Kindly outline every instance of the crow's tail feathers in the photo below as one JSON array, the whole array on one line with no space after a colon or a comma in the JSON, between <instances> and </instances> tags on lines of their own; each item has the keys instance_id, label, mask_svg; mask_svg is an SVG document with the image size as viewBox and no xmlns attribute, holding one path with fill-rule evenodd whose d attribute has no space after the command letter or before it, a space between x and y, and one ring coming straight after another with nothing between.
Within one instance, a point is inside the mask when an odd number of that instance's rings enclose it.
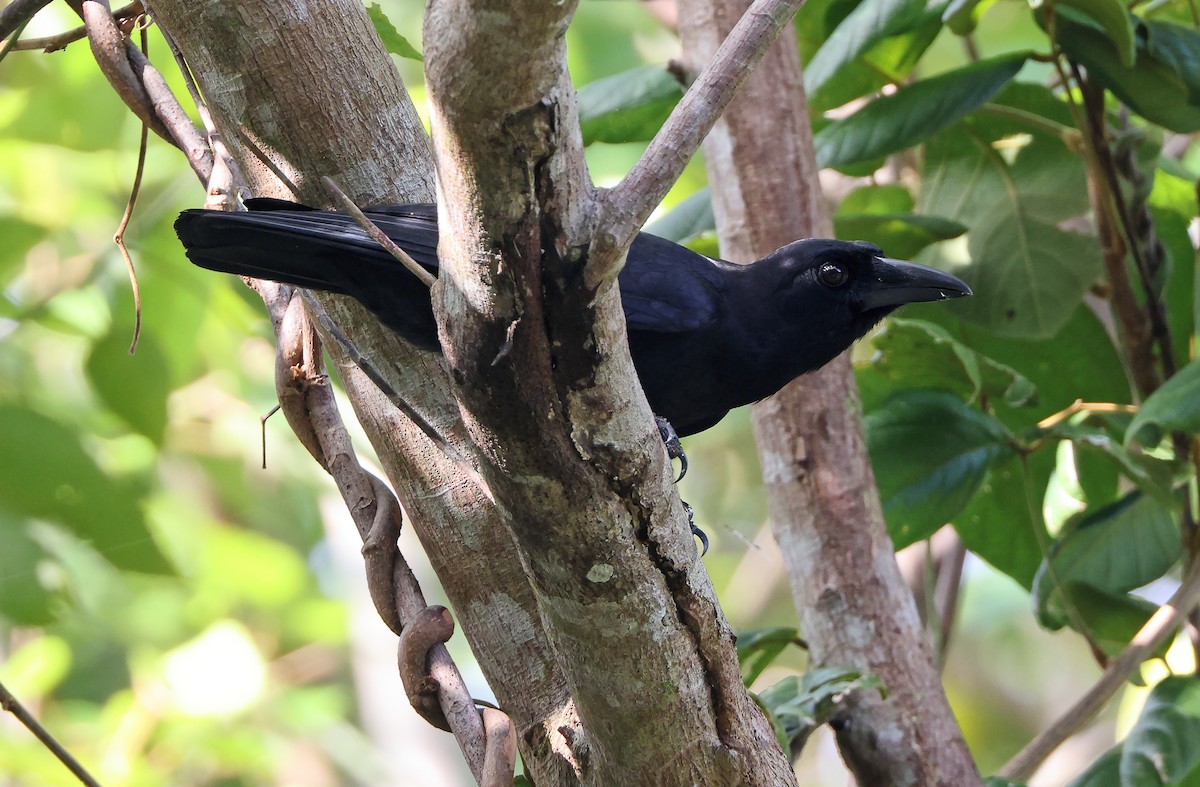
<instances>
[{"instance_id":1,"label":"crow's tail feathers","mask_svg":"<svg viewBox=\"0 0 1200 787\"><path fill-rule=\"evenodd\" d=\"M384 323L417 345L433 349L438 347L428 288L374 241L346 214L317 210L278 200L248 199L246 212L226 212L192 209L181 213L174 226L191 262L203 268L353 296L378 315ZM437 228L432 205L386 206L366 211L385 233L436 276Z\"/></svg>"}]
</instances>

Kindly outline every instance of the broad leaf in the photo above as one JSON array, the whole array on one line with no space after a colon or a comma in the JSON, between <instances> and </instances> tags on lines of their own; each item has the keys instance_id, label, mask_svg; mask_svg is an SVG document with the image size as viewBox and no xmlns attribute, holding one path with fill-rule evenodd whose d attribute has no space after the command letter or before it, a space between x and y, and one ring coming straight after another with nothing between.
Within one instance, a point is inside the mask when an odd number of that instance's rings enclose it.
<instances>
[{"instance_id":1,"label":"broad leaf","mask_svg":"<svg viewBox=\"0 0 1200 787\"><path fill-rule=\"evenodd\" d=\"M981 61L907 86L890 95L875 100L844 120L832 124L818 133L815 138L817 160L821 167L837 167L885 156L910 147L946 128L990 99L1019 71L1028 54L1022 52Z\"/></svg>"},{"instance_id":2,"label":"broad leaf","mask_svg":"<svg viewBox=\"0 0 1200 787\"><path fill-rule=\"evenodd\" d=\"M1136 62L1131 66L1123 64L1121 52L1107 33L1086 20L1067 13L1058 13L1055 22L1058 41L1068 56L1086 66L1089 72L1138 114L1150 121L1180 133L1190 133L1200 129L1200 47L1196 33L1180 26L1159 22L1138 22Z\"/></svg>"},{"instance_id":3,"label":"broad leaf","mask_svg":"<svg viewBox=\"0 0 1200 787\"><path fill-rule=\"evenodd\" d=\"M1013 453L1013 440L1007 430L991 416L969 407L949 393L934 391L908 391L893 396L879 409L868 414L865 419L868 444L891 537L898 549L928 536L961 512L979 488L992 464Z\"/></svg>"},{"instance_id":4,"label":"broad leaf","mask_svg":"<svg viewBox=\"0 0 1200 787\"><path fill-rule=\"evenodd\" d=\"M941 217L909 214L852 214L836 216L833 221L837 238L868 241L884 249L889 256L906 259L916 256L921 250L934 243L958 237L967 231L966 226Z\"/></svg>"},{"instance_id":5,"label":"broad leaf","mask_svg":"<svg viewBox=\"0 0 1200 787\"><path fill-rule=\"evenodd\" d=\"M664 68L656 66L644 66L591 82L581 87L577 96L579 119L585 146L594 142L617 143L643 141L652 139L684 93L676 78Z\"/></svg>"},{"instance_id":6,"label":"broad leaf","mask_svg":"<svg viewBox=\"0 0 1200 787\"><path fill-rule=\"evenodd\" d=\"M889 65L897 80L902 78L932 41L940 27L940 8L926 9L925 0L867 0L857 5L824 42L818 51L806 61L804 75L806 92L814 99L814 108L819 110L840 105L879 87L889 78ZM893 34L899 37L886 42L889 46L882 46ZM874 70L862 67L868 64L876 66ZM859 68L854 70L848 67L858 64Z\"/></svg>"},{"instance_id":7,"label":"broad leaf","mask_svg":"<svg viewBox=\"0 0 1200 787\"><path fill-rule=\"evenodd\" d=\"M17 625L36 626L46 625L55 619L57 608L56 602L62 603L56 593L43 585L39 571L42 562L52 559L44 548L28 535L28 522L0 511L0 541L4 546L0 551L0 616Z\"/></svg>"},{"instance_id":8,"label":"broad leaf","mask_svg":"<svg viewBox=\"0 0 1200 787\"><path fill-rule=\"evenodd\" d=\"M380 5L372 2L367 8L369 17L386 50L390 53L404 58L422 61L423 59L419 51L403 36L399 32L387 17Z\"/></svg>"},{"instance_id":9,"label":"broad leaf","mask_svg":"<svg viewBox=\"0 0 1200 787\"><path fill-rule=\"evenodd\" d=\"M1101 26L1117 51L1121 65L1128 68L1133 66L1136 56L1133 26L1130 15L1123 4L1117 0L1046 0L1046 4L1050 5L1054 8L1065 6L1073 8L1087 15Z\"/></svg>"},{"instance_id":10,"label":"broad leaf","mask_svg":"<svg viewBox=\"0 0 1200 787\"><path fill-rule=\"evenodd\" d=\"M912 213L915 203L914 198L904 186L892 185L869 185L856 188L846 195L838 205L834 217L864 214L887 214Z\"/></svg>"},{"instance_id":11,"label":"broad leaf","mask_svg":"<svg viewBox=\"0 0 1200 787\"><path fill-rule=\"evenodd\" d=\"M1177 784L1200 764L1200 680L1193 676L1169 676L1153 688L1136 724L1123 743L1120 764L1121 784L1142 787Z\"/></svg>"},{"instance_id":12,"label":"broad leaf","mask_svg":"<svg viewBox=\"0 0 1200 787\"><path fill-rule=\"evenodd\" d=\"M834 667L813 669L801 677L789 676L758 694L758 701L769 713L778 732L782 732L781 747L786 751L801 747L813 730L830 720L842 703L846 695L853 691L879 691L885 695L885 687L877 676L856 670Z\"/></svg>"},{"instance_id":13,"label":"broad leaf","mask_svg":"<svg viewBox=\"0 0 1200 787\"><path fill-rule=\"evenodd\" d=\"M167 421L167 397L170 391L167 362L153 335L142 335L136 354L131 356L128 352L132 329L118 322L110 332L93 346L86 365L87 373L97 393L109 408L136 430L158 444L162 443Z\"/></svg>"},{"instance_id":14,"label":"broad leaf","mask_svg":"<svg viewBox=\"0 0 1200 787\"><path fill-rule=\"evenodd\" d=\"M994 466L977 494L954 522L957 531L968 549L1026 588L1031 588L1043 555L1041 544L1050 540L1037 507L1039 500L1029 501L1028 495L1044 490L1054 465L1054 455L1047 451L1040 451L1026 457L1014 456Z\"/></svg>"},{"instance_id":15,"label":"broad leaf","mask_svg":"<svg viewBox=\"0 0 1200 787\"><path fill-rule=\"evenodd\" d=\"M737 638L737 655L742 668L743 680L746 686L750 686L788 645L801 645L798 630L792 627L775 627L764 629L757 629L745 632L739 632Z\"/></svg>"},{"instance_id":16,"label":"broad leaf","mask_svg":"<svg viewBox=\"0 0 1200 787\"><path fill-rule=\"evenodd\" d=\"M1125 436L1126 444L1140 437L1138 433L1152 424L1166 431L1178 430L1191 433L1200 432L1200 359L1196 359L1179 371L1144 401L1135 417L1129 426Z\"/></svg>"},{"instance_id":17,"label":"broad leaf","mask_svg":"<svg viewBox=\"0 0 1200 787\"><path fill-rule=\"evenodd\" d=\"M1066 787L1121 787L1120 766L1123 744L1117 744L1107 750L1095 760L1081 773L1068 783Z\"/></svg>"},{"instance_id":18,"label":"broad leaf","mask_svg":"<svg viewBox=\"0 0 1200 787\"><path fill-rule=\"evenodd\" d=\"M79 537L88 542L118 568L155 573L169 573L170 567L151 537L133 489L104 475L83 449L76 435L61 424L32 411L13 406L0 406L0 445L4 445L10 459L0 477L0 505L13 514L61 522Z\"/></svg>"},{"instance_id":19,"label":"broad leaf","mask_svg":"<svg viewBox=\"0 0 1200 787\"><path fill-rule=\"evenodd\" d=\"M943 216L970 227L964 263L962 247L936 248L922 261L950 269L970 284L976 293L967 307L951 308L955 314L1003 337L1048 338L1062 329L1103 267L1096 239L1060 229L1059 223L1088 209L1082 161L1048 130L1022 125L1020 118L971 117L970 122L939 135L926 146L925 181L919 202L920 212ZM1023 85L996 98L998 103L1059 122L1067 109L1041 88Z\"/></svg>"},{"instance_id":20,"label":"broad leaf","mask_svg":"<svg viewBox=\"0 0 1200 787\"><path fill-rule=\"evenodd\" d=\"M1013 369L973 350L954 338L947 330L933 323L905 318L892 318L872 341L878 355L871 363L860 365L856 368L865 409L872 410L881 405L886 396L899 389L935 386L951 390L970 403L984 396L990 402L1004 402L1013 407L1028 405L1036 395L1036 388L1028 379Z\"/></svg>"},{"instance_id":21,"label":"broad leaf","mask_svg":"<svg viewBox=\"0 0 1200 787\"><path fill-rule=\"evenodd\" d=\"M682 244L706 232L715 231L716 227L712 206L711 193L708 187L704 187L682 201L669 213L653 222L645 228L645 232Z\"/></svg>"},{"instance_id":22,"label":"broad leaf","mask_svg":"<svg viewBox=\"0 0 1200 787\"><path fill-rule=\"evenodd\" d=\"M1042 625L1056 629L1069 621L1061 594L1062 588L1075 584L1085 585L1115 596L1126 593L1161 577L1180 558L1179 531L1172 512L1153 497L1134 492L1117 502L1094 511L1085 511L1071 521L1066 532L1055 541L1034 582L1035 606Z\"/></svg>"}]
</instances>

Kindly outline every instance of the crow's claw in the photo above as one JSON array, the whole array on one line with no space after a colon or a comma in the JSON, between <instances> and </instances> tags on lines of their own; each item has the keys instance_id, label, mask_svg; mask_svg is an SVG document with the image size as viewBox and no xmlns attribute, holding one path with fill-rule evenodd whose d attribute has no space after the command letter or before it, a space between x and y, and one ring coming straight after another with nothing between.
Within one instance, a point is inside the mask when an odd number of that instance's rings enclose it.
<instances>
[{"instance_id":1,"label":"crow's claw","mask_svg":"<svg viewBox=\"0 0 1200 787\"><path fill-rule=\"evenodd\" d=\"M700 539L702 545L701 558L707 553L709 546L709 542L707 537L703 530L696 526L693 521L694 509L687 502L682 502L688 517L688 521L691 532L694 536Z\"/></svg>"},{"instance_id":2,"label":"crow's claw","mask_svg":"<svg viewBox=\"0 0 1200 787\"><path fill-rule=\"evenodd\" d=\"M688 468L688 460L682 448L679 437L674 428L666 419L655 415L655 420L670 460L678 458L681 463L681 470L674 483L678 483L685 476Z\"/></svg>"}]
</instances>

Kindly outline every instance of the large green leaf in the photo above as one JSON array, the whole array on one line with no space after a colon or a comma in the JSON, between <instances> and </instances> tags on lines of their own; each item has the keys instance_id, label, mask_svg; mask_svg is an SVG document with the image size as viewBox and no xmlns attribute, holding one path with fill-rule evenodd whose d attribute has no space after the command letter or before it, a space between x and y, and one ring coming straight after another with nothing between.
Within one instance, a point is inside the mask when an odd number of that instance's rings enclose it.
<instances>
[{"instance_id":1,"label":"large green leaf","mask_svg":"<svg viewBox=\"0 0 1200 787\"><path fill-rule=\"evenodd\" d=\"M394 26L378 3L371 3L367 7L369 17L386 50L390 53L404 58L422 61L423 59L420 53Z\"/></svg>"},{"instance_id":2,"label":"large green leaf","mask_svg":"<svg viewBox=\"0 0 1200 787\"><path fill-rule=\"evenodd\" d=\"M1071 7L1088 16L1100 25L1117 51L1121 65L1128 68L1133 66L1136 56L1134 33L1131 17L1123 4L1117 0L1046 0L1046 4L1056 8L1064 6Z\"/></svg>"},{"instance_id":3,"label":"large green leaf","mask_svg":"<svg viewBox=\"0 0 1200 787\"><path fill-rule=\"evenodd\" d=\"M934 243L958 237L967 231L966 227L956 222L939 217L910 214L854 214L834 217L835 234L838 238L869 241L883 249L892 257L907 259L916 256L921 250Z\"/></svg>"},{"instance_id":4,"label":"large green leaf","mask_svg":"<svg viewBox=\"0 0 1200 787\"><path fill-rule=\"evenodd\" d=\"M1178 784L1200 765L1200 680L1194 675L1168 677L1155 686L1148 697L1136 724L1123 743L1120 764L1121 784L1142 787Z\"/></svg>"},{"instance_id":5,"label":"large green leaf","mask_svg":"<svg viewBox=\"0 0 1200 787\"><path fill-rule=\"evenodd\" d=\"M1027 495L1032 489L1036 495L1045 488L1054 464L1054 455L1046 450L1024 457L1014 456L994 466L979 491L954 522L957 531L968 549L1026 588L1031 588L1043 556L1042 545L1050 540L1038 511L1031 507Z\"/></svg>"},{"instance_id":6,"label":"large green leaf","mask_svg":"<svg viewBox=\"0 0 1200 787\"><path fill-rule=\"evenodd\" d=\"M1070 782L1066 787L1121 787L1119 767L1120 763L1122 746L1119 744L1108 749Z\"/></svg>"},{"instance_id":7,"label":"large green leaf","mask_svg":"<svg viewBox=\"0 0 1200 787\"><path fill-rule=\"evenodd\" d=\"M58 608L59 594L44 586L39 572L42 562L51 559L45 549L28 535L28 522L0 511L0 543L4 544L0 552L0 616L17 625L38 626L47 624L53 621Z\"/></svg>"},{"instance_id":8,"label":"large green leaf","mask_svg":"<svg viewBox=\"0 0 1200 787\"><path fill-rule=\"evenodd\" d=\"M1154 425L1168 431L1177 430L1192 433L1200 431L1200 359L1196 359L1179 371L1144 401L1128 428L1125 438L1127 444L1136 439L1144 428Z\"/></svg>"},{"instance_id":9,"label":"large green leaf","mask_svg":"<svg viewBox=\"0 0 1200 787\"><path fill-rule=\"evenodd\" d=\"M946 128L990 99L1019 71L1028 54L1020 52L977 62L956 70L914 83L891 95L878 98L844 120L831 124L815 136L817 161L823 167L837 167L885 156L913 146Z\"/></svg>"},{"instance_id":10,"label":"large green leaf","mask_svg":"<svg viewBox=\"0 0 1200 787\"><path fill-rule=\"evenodd\" d=\"M938 391L918 390L898 393L864 418L868 443L890 533L896 547L900 548L928 536L963 510L980 487L991 465L1012 453L1014 442L1007 430L991 416L965 405L955 395Z\"/></svg>"},{"instance_id":11,"label":"large green leaf","mask_svg":"<svg viewBox=\"0 0 1200 787\"><path fill-rule=\"evenodd\" d=\"M646 227L645 232L682 244L706 232L715 231L716 227L711 198L711 193L708 187L704 187L682 201L669 212Z\"/></svg>"},{"instance_id":12,"label":"large green leaf","mask_svg":"<svg viewBox=\"0 0 1200 787\"><path fill-rule=\"evenodd\" d=\"M935 37L940 27L941 7L927 8L924 0L867 0L857 5L837 26L815 53L807 58L804 73L806 91L813 107L819 111L838 106L874 90L886 83L899 81L906 75Z\"/></svg>"},{"instance_id":13,"label":"large green leaf","mask_svg":"<svg viewBox=\"0 0 1200 787\"><path fill-rule=\"evenodd\" d=\"M1039 408L1010 408L1005 401L993 398L988 402L999 418L1014 432L1032 427L1048 414L1066 408L1078 399L1094 402L1129 402L1129 384L1121 361L1105 328L1088 308L1077 309L1064 326L1052 339L1036 340L998 337L970 323L957 319L943 304L917 305L906 307L905 315L941 325L958 341L991 359L1015 370L1036 387Z\"/></svg>"},{"instance_id":14,"label":"large green leaf","mask_svg":"<svg viewBox=\"0 0 1200 787\"><path fill-rule=\"evenodd\" d=\"M1075 584L1084 585L1115 596L1123 594L1159 578L1180 558L1179 531L1172 512L1152 496L1132 492L1116 503L1077 515L1051 547L1050 554L1039 569L1034 585L1035 608L1043 625L1054 629L1070 621L1061 593L1063 588Z\"/></svg>"},{"instance_id":15,"label":"large green leaf","mask_svg":"<svg viewBox=\"0 0 1200 787\"><path fill-rule=\"evenodd\" d=\"M1004 402L1014 407L1027 406L1036 395L1036 388L1028 379L1013 369L975 351L954 338L945 328L926 321L894 317L887 322L886 329L873 338L876 356L870 363L859 365L856 369L865 409L871 410L881 405L886 397L899 389L935 386L949 390L972 403L982 397L991 402Z\"/></svg>"},{"instance_id":16,"label":"large green leaf","mask_svg":"<svg viewBox=\"0 0 1200 787\"><path fill-rule=\"evenodd\" d=\"M595 142L616 143L646 141L653 138L683 94L682 86L671 73L659 66L644 66L591 82L581 87L577 93L579 120L585 145Z\"/></svg>"},{"instance_id":17,"label":"large green leaf","mask_svg":"<svg viewBox=\"0 0 1200 787\"><path fill-rule=\"evenodd\" d=\"M970 227L964 262L962 247L936 247L922 261L951 269L975 289L969 304L953 308L955 314L1003 337L1045 338L1055 335L1068 322L1087 289L1099 276L1103 267L1096 239L1060 229L1060 223L1088 209L1082 161L1047 129L1022 124L1020 117L1006 118L990 115L977 117L936 137L926 145L925 178L918 205L921 212L942 216ZM1067 109L1040 87L1021 85L997 97L998 104L1059 123Z\"/></svg>"},{"instance_id":18,"label":"large green leaf","mask_svg":"<svg viewBox=\"0 0 1200 787\"><path fill-rule=\"evenodd\" d=\"M158 444L162 442L167 421L167 397L170 391L167 362L154 335L144 334L140 339L136 354L131 356L128 352L132 329L119 323L93 346L86 365L87 372L97 393L109 408L139 432Z\"/></svg>"},{"instance_id":19,"label":"large green leaf","mask_svg":"<svg viewBox=\"0 0 1200 787\"><path fill-rule=\"evenodd\" d=\"M1055 28L1059 44L1070 58L1086 66L1089 72L1138 114L1150 121L1180 133L1189 133L1200 129L1200 40L1195 32L1183 27L1162 22L1137 22L1137 56L1134 65L1125 65L1120 50L1108 33L1084 18L1063 12L1056 15Z\"/></svg>"},{"instance_id":20,"label":"large green leaf","mask_svg":"<svg viewBox=\"0 0 1200 787\"><path fill-rule=\"evenodd\" d=\"M63 425L40 414L17 406L0 405L0 445L4 445L9 459L0 478L0 506L17 515L59 521L91 545L118 568L166 574L171 568L151 537L134 490L127 484L119 483L104 475L82 448L77 436Z\"/></svg>"}]
</instances>

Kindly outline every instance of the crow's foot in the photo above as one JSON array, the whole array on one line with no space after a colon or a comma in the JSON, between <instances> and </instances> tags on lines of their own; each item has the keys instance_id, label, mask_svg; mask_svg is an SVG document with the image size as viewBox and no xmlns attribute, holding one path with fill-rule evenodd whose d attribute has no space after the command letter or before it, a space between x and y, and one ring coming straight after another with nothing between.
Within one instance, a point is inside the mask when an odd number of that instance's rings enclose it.
<instances>
[{"instance_id":1,"label":"crow's foot","mask_svg":"<svg viewBox=\"0 0 1200 787\"><path fill-rule=\"evenodd\" d=\"M666 419L656 415L655 420L670 460L678 458L681 463L681 471L675 480L676 484L685 476L688 468L687 458L682 448L679 437L674 428Z\"/></svg>"}]
</instances>

